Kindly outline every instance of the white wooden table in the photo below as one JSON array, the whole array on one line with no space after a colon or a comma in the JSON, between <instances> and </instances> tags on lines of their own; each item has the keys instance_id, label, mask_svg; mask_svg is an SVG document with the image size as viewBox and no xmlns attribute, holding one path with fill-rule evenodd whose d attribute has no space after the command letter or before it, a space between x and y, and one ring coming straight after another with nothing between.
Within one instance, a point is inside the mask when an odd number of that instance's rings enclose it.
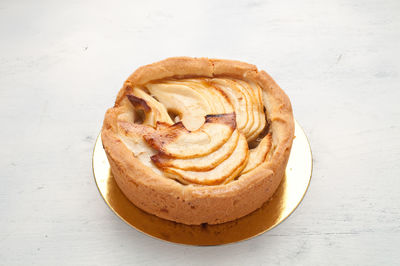
<instances>
[{"instance_id":1,"label":"white wooden table","mask_svg":"<svg viewBox=\"0 0 400 266\"><path fill-rule=\"evenodd\" d=\"M267 265L399 265L400 258L400 1L264 1L127 1L118 3L107 1L23 1L1 0L0 5L0 114L2 147L0 151L1 174L0 197L0 265ZM196 247L171 244L148 237L132 229L113 214L103 202L94 183L91 166L92 149L106 109L112 105L117 92L128 75L139 66L175 55L201 56L236 59L252 63L269 72L290 96L297 119L308 134L314 154L314 171L311 185L303 202L291 217L273 230L249 241L217 247Z\"/></svg>"}]
</instances>

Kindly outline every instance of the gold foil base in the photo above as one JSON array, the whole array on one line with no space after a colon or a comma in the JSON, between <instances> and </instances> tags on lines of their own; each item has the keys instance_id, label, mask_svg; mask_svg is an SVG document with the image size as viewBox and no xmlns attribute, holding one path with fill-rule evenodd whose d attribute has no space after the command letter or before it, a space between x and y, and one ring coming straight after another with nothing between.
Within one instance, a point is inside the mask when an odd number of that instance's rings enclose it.
<instances>
[{"instance_id":1,"label":"gold foil base","mask_svg":"<svg viewBox=\"0 0 400 266\"><path fill-rule=\"evenodd\" d=\"M306 136L304 132L297 122L295 124L295 137L287 167L285 177L272 198L259 209L252 213L244 217L231 222L217 225L209 225L191 226L177 223L162 219L147 213L138 208L126 198L117 185L111 173L109 164L104 150L102 146L101 136L99 136L96 142L93 154L93 170L96 183L101 194L107 204L120 218L133 227L146 234L159 239L182 244L197 245L220 245L244 240L261 234L271 229L276 226L288 217L296 208L304 197L310 182L312 171L312 156L310 146Z\"/></svg>"}]
</instances>

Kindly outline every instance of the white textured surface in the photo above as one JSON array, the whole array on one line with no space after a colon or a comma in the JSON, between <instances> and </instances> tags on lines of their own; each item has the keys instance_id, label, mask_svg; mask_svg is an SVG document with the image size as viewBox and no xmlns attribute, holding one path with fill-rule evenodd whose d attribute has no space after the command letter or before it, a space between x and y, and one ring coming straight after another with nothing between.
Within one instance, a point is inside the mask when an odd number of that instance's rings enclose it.
<instances>
[{"instance_id":1,"label":"white textured surface","mask_svg":"<svg viewBox=\"0 0 400 266\"><path fill-rule=\"evenodd\" d=\"M0 6L0 111L2 148L0 152L1 179L0 194L0 265L132 265L136 264L197 265L259 265L263 264L300 265L392 265L400 263L400 87L400 1L255 1L136 1L117 2L81 1L20 1L2 0ZM253 63L269 72L285 90L292 100L296 117L310 138L315 160L313 180L304 201L291 217L275 229L255 239L231 245L204 248L177 245L155 240L132 229L116 217L103 202L93 181L91 169L91 153L105 110L112 105L117 92L125 78L138 66L174 55L204 56L237 59Z\"/></svg>"}]
</instances>

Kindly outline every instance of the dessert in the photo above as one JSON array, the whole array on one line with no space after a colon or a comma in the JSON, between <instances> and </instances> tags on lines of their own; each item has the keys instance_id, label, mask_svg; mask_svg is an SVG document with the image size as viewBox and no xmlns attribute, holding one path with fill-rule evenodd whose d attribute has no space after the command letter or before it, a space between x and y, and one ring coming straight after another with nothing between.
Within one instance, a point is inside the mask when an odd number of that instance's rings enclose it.
<instances>
[{"instance_id":1,"label":"dessert","mask_svg":"<svg viewBox=\"0 0 400 266\"><path fill-rule=\"evenodd\" d=\"M101 136L114 178L121 190L131 202L145 211L165 219L186 224L216 224L234 220L244 216L259 208L271 197L283 178L293 139L294 125L291 105L287 96L266 72L257 70L255 66L238 61L202 58L177 57L168 59L139 68L126 81L118 94L114 107L109 109L105 116Z\"/></svg>"}]
</instances>

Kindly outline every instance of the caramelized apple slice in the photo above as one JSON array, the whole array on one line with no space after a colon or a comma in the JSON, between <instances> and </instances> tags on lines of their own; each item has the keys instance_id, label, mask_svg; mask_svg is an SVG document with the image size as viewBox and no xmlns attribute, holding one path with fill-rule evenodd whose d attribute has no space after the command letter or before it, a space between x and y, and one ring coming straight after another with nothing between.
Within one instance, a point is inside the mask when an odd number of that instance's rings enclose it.
<instances>
[{"instance_id":1,"label":"caramelized apple slice","mask_svg":"<svg viewBox=\"0 0 400 266\"><path fill-rule=\"evenodd\" d=\"M215 151L205 156L187 159L177 159L167 156L164 154L157 154L151 157L152 160L158 167L163 168L170 167L177 168L182 170L199 171L207 171L212 169L216 167L220 163L226 159L231 155L238 143L239 135L240 133L236 130L235 130L229 140L218 149Z\"/></svg>"},{"instance_id":2,"label":"caramelized apple slice","mask_svg":"<svg viewBox=\"0 0 400 266\"><path fill-rule=\"evenodd\" d=\"M175 85L179 86L183 86L192 90L193 90L201 96L202 101L204 101L208 107L208 114L218 114L225 113L223 107L222 109L220 105L216 104L209 93L205 94L203 93L202 88L198 88L200 87L200 83L198 82L188 82L188 80L184 79L182 80L168 80L164 82L167 84L173 86Z\"/></svg>"},{"instance_id":3,"label":"caramelized apple slice","mask_svg":"<svg viewBox=\"0 0 400 266\"><path fill-rule=\"evenodd\" d=\"M209 80L213 86L215 86L224 92L233 106L236 114L237 127L242 132L249 120L248 115L247 106L248 102L246 97L240 89L234 84L225 79L218 78L214 78Z\"/></svg>"},{"instance_id":4,"label":"caramelized apple slice","mask_svg":"<svg viewBox=\"0 0 400 266\"><path fill-rule=\"evenodd\" d=\"M247 138L248 142L250 142L254 140L261 132L264 128L266 123L266 118L265 118L263 105L262 98L262 90L260 86L254 82L250 81L251 82L246 82L239 80L238 81L244 86L244 88L245 86L252 96L253 105L254 123L248 134Z\"/></svg>"},{"instance_id":5,"label":"caramelized apple slice","mask_svg":"<svg viewBox=\"0 0 400 266\"><path fill-rule=\"evenodd\" d=\"M261 141L257 147L251 150L250 151L249 157L249 161L244 169L243 168L242 174L246 173L252 170L258 166L260 164L265 161L267 155L271 148L272 139L271 134L267 134Z\"/></svg>"},{"instance_id":6,"label":"caramelized apple slice","mask_svg":"<svg viewBox=\"0 0 400 266\"><path fill-rule=\"evenodd\" d=\"M177 158L187 159L206 155L220 148L231 136L236 127L235 113L229 113L231 114L211 115L207 115L204 123L198 130L192 131L187 130L181 122L179 122L171 126L162 128L143 136L147 143L157 150L166 155Z\"/></svg>"},{"instance_id":7,"label":"caramelized apple slice","mask_svg":"<svg viewBox=\"0 0 400 266\"><path fill-rule=\"evenodd\" d=\"M260 119L258 109L259 109L256 94L251 86L246 82L242 80L233 80L242 87L248 93L250 102L250 112L253 119L253 124L249 127L247 132L246 133L246 137L248 141L251 141L250 138L254 133L254 131L258 129L260 125Z\"/></svg>"},{"instance_id":8,"label":"caramelized apple slice","mask_svg":"<svg viewBox=\"0 0 400 266\"><path fill-rule=\"evenodd\" d=\"M236 80L228 79L213 79L214 83L219 85L220 88L226 91L231 90L236 91L238 100L242 100L240 109L242 110L241 112L237 111L237 114L244 118L236 118L241 122L240 127L238 121L238 127L241 133L242 133L246 136L246 140L252 133L251 130L253 127L255 122L254 117L253 108L254 102L252 98L252 95L249 90ZM246 104L243 104L243 99Z\"/></svg>"},{"instance_id":9,"label":"caramelized apple slice","mask_svg":"<svg viewBox=\"0 0 400 266\"><path fill-rule=\"evenodd\" d=\"M189 130L197 130L204 122L204 118L207 114L211 114L212 110L209 105L207 99L200 93L185 85L178 84L158 83L148 83L146 86L151 94L162 104L164 105L167 110L178 114L185 127Z\"/></svg>"},{"instance_id":10,"label":"caramelized apple slice","mask_svg":"<svg viewBox=\"0 0 400 266\"><path fill-rule=\"evenodd\" d=\"M164 168L166 175L183 183L192 183L204 185L215 185L223 183L227 179L231 180L235 178L245 166L245 164L248 159L248 149L247 142L245 138L242 134L239 134L238 144L232 154L228 158L213 169L209 171L197 172L199 171L187 171L179 169L173 168Z\"/></svg>"},{"instance_id":11,"label":"caramelized apple slice","mask_svg":"<svg viewBox=\"0 0 400 266\"><path fill-rule=\"evenodd\" d=\"M227 178L226 178L222 184L226 184L230 182L239 176L247 164L249 160L249 155L250 153L248 151L246 159L244 160L242 164L238 166L234 172Z\"/></svg>"},{"instance_id":12,"label":"caramelized apple slice","mask_svg":"<svg viewBox=\"0 0 400 266\"><path fill-rule=\"evenodd\" d=\"M149 167L158 174L163 174L153 163L149 157L153 155L157 152L149 146L142 138L143 134L147 134L152 132L155 130L149 126L122 121L118 121L117 126L118 124L118 135L120 139L129 150L132 151L133 155L139 159L143 164Z\"/></svg>"},{"instance_id":13,"label":"caramelized apple slice","mask_svg":"<svg viewBox=\"0 0 400 266\"><path fill-rule=\"evenodd\" d=\"M215 87L204 79L183 79L185 80L179 81L197 91L202 94L206 98L207 98L209 103L212 108L212 114L230 113L234 111L232 104L229 101L226 94L220 89ZM178 82L177 80L173 82Z\"/></svg>"},{"instance_id":14,"label":"caramelized apple slice","mask_svg":"<svg viewBox=\"0 0 400 266\"><path fill-rule=\"evenodd\" d=\"M265 129L267 122L264 110L263 99L262 93L262 89L257 83L253 82L249 84L254 84L257 90L258 104L260 116L260 125L259 129L255 132L254 136L251 137L251 141L257 138L264 129Z\"/></svg>"},{"instance_id":15,"label":"caramelized apple slice","mask_svg":"<svg viewBox=\"0 0 400 266\"><path fill-rule=\"evenodd\" d=\"M134 88L133 94L127 95L127 97L132 104L135 108L143 110L145 114L145 118L143 124L147 125L154 126L157 121L164 122L169 124L173 124L173 122L168 114L168 113L164 106L157 101L155 99L139 88Z\"/></svg>"}]
</instances>

